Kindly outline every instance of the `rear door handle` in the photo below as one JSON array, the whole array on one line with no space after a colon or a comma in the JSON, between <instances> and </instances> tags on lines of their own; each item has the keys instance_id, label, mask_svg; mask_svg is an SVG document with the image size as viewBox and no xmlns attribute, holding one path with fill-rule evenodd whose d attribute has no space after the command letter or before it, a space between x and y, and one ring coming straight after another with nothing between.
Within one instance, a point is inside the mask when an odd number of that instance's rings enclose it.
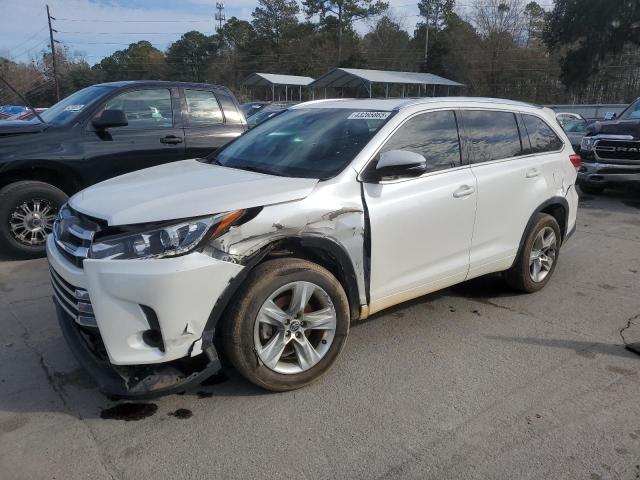
<instances>
[{"instance_id":1,"label":"rear door handle","mask_svg":"<svg viewBox=\"0 0 640 480\"><path fill-rule=\"evenodd\" d=\"M453 196L455 198L461 198L466 197L474 193L475 189L472 187L468 185L463 185L458 188L458 189L454 191Z\"/></svg>"},{"instance_id":2,"label":"rear door handle","mask_svg":"<svg viewBox=\"0 0 640 480\"><path fill-rule=\"evenodd\" d=\"M160 138L160 142L164 144L178 144L183 142L183 138L173 135L167 135L167 136Z\"/></svg>"},{"instance_id":3,"label":"rear door handle","mask_svg":"<svg viewBox=\"0 0 640 480\"><path fill-rule=\"evenodd\" d=\"M533 178L539 176L541 172L540 171L538 168L532 168L526 172L526 178Z\"/></svg>"}]
</instances>

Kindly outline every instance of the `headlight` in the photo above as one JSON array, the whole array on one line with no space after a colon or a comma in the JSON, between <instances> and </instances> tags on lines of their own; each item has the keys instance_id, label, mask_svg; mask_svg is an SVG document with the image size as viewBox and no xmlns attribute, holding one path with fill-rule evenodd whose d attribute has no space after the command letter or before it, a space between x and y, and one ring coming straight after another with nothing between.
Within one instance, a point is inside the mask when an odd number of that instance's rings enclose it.
<instances>
[{"instance_id":1,"label":"headlight","mask_svg":"<svg viewBox=\"0 0 640 480\"><path fill-rule=\"evenodd\" d=\"M586 136L582 138L581 143L580 149L583 151L592 151L595 141L596 140L592 137L588 137Z\"/></svg>"},{"instance_id":2,"label":"headlight","mask_svg":"<svg viewBox=\"0 0 640 480\"><path fill-rule=\"evenodd\" d=\"M123 234L95 241L90 248L89 258L96 259L139 259L168 257L182 255L195 249L202 244L222 234L236 221L244 214L243 210L180 222L175 224L157 227L144 231Z\"/></svg>"}]
</instances>

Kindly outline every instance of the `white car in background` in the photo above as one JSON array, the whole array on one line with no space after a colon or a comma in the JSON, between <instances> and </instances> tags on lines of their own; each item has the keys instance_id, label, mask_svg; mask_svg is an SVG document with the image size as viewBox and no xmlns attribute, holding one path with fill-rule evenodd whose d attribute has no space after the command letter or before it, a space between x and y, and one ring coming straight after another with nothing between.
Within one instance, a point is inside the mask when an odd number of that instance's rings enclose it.
<instances>
[{"instance_id":1,"label":"white car in background","mask_svg":"<svg viewBox=\"0 0 640 480\"><path fill-rule=\"evenodd\" d=\"M575 228L577 201L575 186L577 158L551 110L517 102L474 98L435 98L382 100L326 100L297 105L244 134L206 160L188 160L151 168L108 180L76 194L61 211L47 246L60 326L76 357L98 380L104 392L123 397L143 397L184 390L220 369L221 360L229 362L248 380L269 390L282 391L303 387L328 370L344 346L351 322L411 299L492 272L503 272L509 286L532 293L544 287L556 268L561 247Z\"/></svg>"}]
</instances>

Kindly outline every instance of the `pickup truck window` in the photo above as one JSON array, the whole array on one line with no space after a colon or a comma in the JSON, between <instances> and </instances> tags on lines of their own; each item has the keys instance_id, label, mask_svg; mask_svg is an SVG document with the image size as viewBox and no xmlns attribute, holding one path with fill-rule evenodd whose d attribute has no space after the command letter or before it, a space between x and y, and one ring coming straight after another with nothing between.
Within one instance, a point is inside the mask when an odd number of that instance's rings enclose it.
<instances>
[{"instance_id":1,"label":"pickup truck window","mask_svg":"<svg viewBox=\"0 0 640 480\"><path fill-rule=\"evenodd\" d=\"M309 108L288 110L255 127L225 147L210 159L223 166L282 176L324 179L332 178L345 168L370 140L384 123L392 116L393 112L364 111L341 108Z\"/></svg>"},{"instance_id":2,"label":"pickup truck window","mask_svg":"<svg viewBox=\"0 0 640 480\"><path fill-rule=\"evenodd\" d=\"M131 91L119 95L107 102L105 109L118 109L124 111L127 117L129 123L127 127L121 128L136 129L169 128L173 127L173 115L170 90L165 88L160 89L147 89Z\"/></svg>"},{"instance_id":3,"label":"pickup truck window","mask_svg":"<svg viewBox=\"0 0 640 480\"><path fill-rule=\"evenodd\" d=\"M217 100L213 92L207 91L185 89L185 93L187 105L187 115L190 126L209 125L224 124L224 117Z\"/></svg>"},{"instance_id":4,"label":"pickup truck window","mask_svg":"<svg viewBox=\"0 0 640 480\"><path fill-rule=\"evenodd\" d=\"M455 115L453 111L436 112L421 114L414 117L405 122L393 135L382 148L381 152L392 150L407 150L423 155L427 161L427 172L431 172L461 166L461 157L458 130Z\"/></svg>"},{"instance_id":5,"label":"pickup truck window","mask_svg":"<svg viewBox=\"0 0 640 480\"><path fill-rule=\"evenodd\" d=\"M541 153L558 151L562 148L563 144L562 142L550 127L541 119L532 115L522 114L523 120L528 134L531 145L531 149L524 153Z\"/></svg>"},{"instance_id":6,"label":"pickup truck window","mask_svg":"<svg viewBox=\"0 0 640 480\"><path fill-rule=\"evenodd\" d=\"M622 112L619 118L625 120L640 119L640 100L637 100L633 103Z\"/></svg>"},{"instance_id":7,"label":"pickup truck window","mask_svg":"<svg viewBox=\"0 0 640 480\"><path fill-rule=\"evenodd\" d=\"M60 101L40 114L43 120L49 124L64 124L72 121L87 107L95 102L112 90L108 87L98 86L92 86L80 90Z\"/></svg>"}]
</instances>

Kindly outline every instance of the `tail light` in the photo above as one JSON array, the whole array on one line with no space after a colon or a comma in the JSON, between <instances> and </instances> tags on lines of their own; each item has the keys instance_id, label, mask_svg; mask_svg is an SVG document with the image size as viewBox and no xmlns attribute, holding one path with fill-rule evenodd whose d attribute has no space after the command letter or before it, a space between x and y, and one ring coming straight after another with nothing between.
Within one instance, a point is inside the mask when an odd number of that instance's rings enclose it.
<instances>
[{"instance_id":1,"label":"tail light","mask_svg":"<svg viewBox=\"0 0 640 480\"><path fill-rule=\"evenodd\" d=\"M582 165L582 160L580 155L574 153L569 156L569 159L573 166L577 169L579 169Z\"/></svg>"}]
</instances>

